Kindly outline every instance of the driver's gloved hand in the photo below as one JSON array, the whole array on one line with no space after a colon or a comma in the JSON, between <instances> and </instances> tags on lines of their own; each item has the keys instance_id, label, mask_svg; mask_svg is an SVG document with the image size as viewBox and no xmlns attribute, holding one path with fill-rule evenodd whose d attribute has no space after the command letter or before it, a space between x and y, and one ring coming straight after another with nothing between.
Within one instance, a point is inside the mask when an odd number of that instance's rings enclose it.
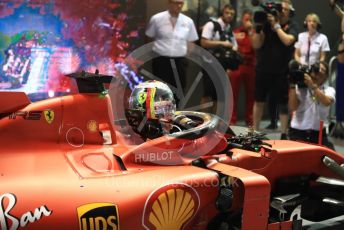
<instances>
[{"instance_id":1,"label":"driver's gloved hand","mask_svg":"<svg viewBox=\"0 0 344 230\"><path fill-rule=\"evenodd\" d=\"M185 129L189 129L197 126L198 124L191 119L187 117L184 115L177 115L172 118L172 122L177 125L180 126Z\"/></svg>"}]
</instances>

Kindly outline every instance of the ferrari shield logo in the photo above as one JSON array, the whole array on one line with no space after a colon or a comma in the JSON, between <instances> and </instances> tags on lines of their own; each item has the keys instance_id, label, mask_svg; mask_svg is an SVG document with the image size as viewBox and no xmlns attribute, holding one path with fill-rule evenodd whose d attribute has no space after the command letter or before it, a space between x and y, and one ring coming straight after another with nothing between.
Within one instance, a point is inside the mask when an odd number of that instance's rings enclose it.
<instances>
[{"instance_id":1,"label":"ferrari shield logo","mask_svg":"<svg viewBox=\"0 0 344 230\"><path fill-rule=\"evenodd\" d=\"M145 92L140 92L138 95L138 99L137 97L139 104L143 104L146 100L147 96L147 93Z\"/></svg>"},{"instance_id":2,"label":"ferrari shield logo","mask_svg":"<svg viewBox=\"0 0 344 230\"><path fill-rule=\"evenodd\" d=\"M45 119L49 125L50 124L53 122L54 118L54 111L52 110L44 110L44 115Z\"/></svg>"}]
</instances>

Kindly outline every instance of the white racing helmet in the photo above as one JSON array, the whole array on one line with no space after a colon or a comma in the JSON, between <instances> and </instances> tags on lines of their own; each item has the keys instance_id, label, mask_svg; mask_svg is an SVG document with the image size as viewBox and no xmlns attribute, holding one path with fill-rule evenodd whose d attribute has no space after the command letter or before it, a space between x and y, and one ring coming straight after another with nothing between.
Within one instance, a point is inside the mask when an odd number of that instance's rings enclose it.
<instances>
[{"instance_id":1,"label":"white racing helmet","mask_svg":"<svg viewBox=\"0 0 344 230\"><path fill-rule=\"evenodd\" d=\"M129 102L129 109L134 110L139 110L144 113L147 119L155 119L159 120L161 119L165 120L170 121L172 117L176 110L176 105L173 94L170 88L165 84L161 82L157 81L148 81L140 84L134 89L130 97Z\"/></svg>"},{"instance_id":2,"label":"white racing helmet","mask_svg":"<svg viewBox=\"0 0 344 230\"><path fill-rule=\"evenodd\" d=\"M132 127L135 132L139 134L144 138L152 139L161 136L163 132L163 129L160 122L170 122L172 119L176 111L176 105L173 94L170 88L164 83L157 81L148 81L139 84L133 91L129 99L129 107L126 112L128 122Z\"/></svg>"}]
</instances>

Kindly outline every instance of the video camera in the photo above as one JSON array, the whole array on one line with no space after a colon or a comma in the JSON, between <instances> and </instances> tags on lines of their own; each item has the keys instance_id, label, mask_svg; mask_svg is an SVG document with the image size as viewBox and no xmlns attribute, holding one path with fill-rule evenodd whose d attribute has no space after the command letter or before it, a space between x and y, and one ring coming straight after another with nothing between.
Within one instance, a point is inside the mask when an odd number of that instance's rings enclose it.
<instances>
[{"instance_id":1,"label":"video camera","mask_svg":"<svg viewBox=\"0 0 344 230\"><path fill-rule=\"evenodd\" d=\"M291 60L289 63L289 82L293 84L297 84L299 88L303 88L307 87L304 82L304 74L307 73L307 74L314 73L319 73L320 71L320 66L319 62L309 66L307 65L303 65L299 63L295 60Z\"/></svg>"},{"instance_id":2,"label":"video camera","mask_svg":"<svg viewBox=\"0 0 344 230\"><path fill-rule=\"evenodd\" d=\"M268 23L267 16L269 14L276 16L280 13L282 12L282 5L281 3L271 2L267 2L263 4L260 4L260 7L263 9L255 12L254 17L254 21L256 25L256 31L259 32L262 30L264 26Z\"/></svg>"}]
</instances>

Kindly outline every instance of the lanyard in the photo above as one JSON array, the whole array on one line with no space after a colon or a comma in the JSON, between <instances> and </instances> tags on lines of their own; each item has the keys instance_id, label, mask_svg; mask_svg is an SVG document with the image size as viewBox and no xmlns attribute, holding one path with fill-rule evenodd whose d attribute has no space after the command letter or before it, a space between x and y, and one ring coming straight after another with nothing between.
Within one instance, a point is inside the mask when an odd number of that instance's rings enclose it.
<instances>
[{"instance_id":1,"label":"lanyard","mask_svg":"<svg viewBox=\"0 0 344 230\"><path fill-rule=\"evenodd\" d=\"M308 46L306 58L305 60L308 65L309 65L310 57L311 42L311 37L308 37Z\"/></svg>"}]
</instances>

